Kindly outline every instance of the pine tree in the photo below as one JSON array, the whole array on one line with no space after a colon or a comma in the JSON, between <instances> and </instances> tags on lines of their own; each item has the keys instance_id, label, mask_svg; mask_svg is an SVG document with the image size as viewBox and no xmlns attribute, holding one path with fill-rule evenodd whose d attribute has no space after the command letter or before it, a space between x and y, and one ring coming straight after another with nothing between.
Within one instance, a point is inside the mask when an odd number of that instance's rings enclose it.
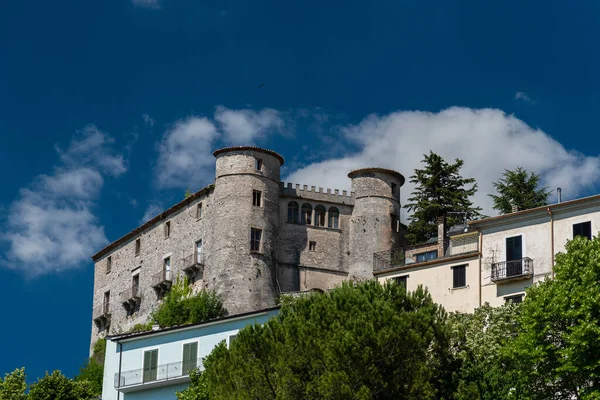
<instances>
[{"instance_id":1,"label":"pine tree","mask_svg":"<svg viewBox=\"0 0 600 400\"><path fill-rule=\"evenodd\" d=\"M437 218L446 214L449 226L479 217L481 208L475 207L470 199L477 191L477 185L474 178L463 178L459 173L464 162L457 158L454 164L449 164L440 156L430 151L429 155L425 155L422 161L425 165L425 169L415 169L415 174L410 177L410 182L416 184L415 190L408 199L409 203L404 206L411 214L407 238L412 243L419 243L424 242L430 238L437 235ZM448 214L449 212L456 213L464 213L463 215L453 214ZM469 189L464 187L473 184Z\"/></svg>"},{"instance_id":2,"label":"pine tree","mask_svg":"<svg viewBox=\"0 0 600 400\"><path fill-rule=\"evenodd\" d=\"M539 175L534 174L533 172L529 173L519 166L516 170L505 170L501 179L493 183L498 195L488 194L493 199L494 203L493 208L504 214L512 212L512 205L516 206L520 210L524 210L547 205L547 199L551 192L544 188L539 188Z\"/></svg>"}]
</instances>

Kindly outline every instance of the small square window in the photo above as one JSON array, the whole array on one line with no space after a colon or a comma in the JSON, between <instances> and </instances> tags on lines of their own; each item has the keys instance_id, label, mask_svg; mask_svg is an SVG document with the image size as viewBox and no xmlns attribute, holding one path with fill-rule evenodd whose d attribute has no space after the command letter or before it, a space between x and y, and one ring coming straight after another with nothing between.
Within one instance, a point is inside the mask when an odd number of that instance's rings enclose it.
<instances>
[{"instance_id":1,"label":"small square window","mask_svg":"<svg viewBox=\"0 0 600 400\"><path fill-rule=\"evenodd\" d=\"M141 248L141 239L137 238L135 244L135 254L136 256L140 254Z\"/></svg>"},{"instance_id":2,"label":"small square window","mask_svg":"<svg viewBox=\"0 0 600 400\"><path fill-rule=\"evenodd\" d=\"M199 219L202 217L202 202L201 202L197 204L196 211L196 218Z\"/></svg>"},{"instance_id":3,"label":"small square window","mask_svg":"<svg viewBox=\"0 0 600 400\"><path fill-rule=\"evenodd\" d=\"M459 288L466 287L466 265L462 265L460 266L456 266L452 267L453 273L453 288Z\"/></svg>"},{"instance_id":4,"label":"small square window","mask_svg":"<svg viewBox=\"0 0 600 400\"><path fill-rule=\"evenodd\" d=\"M262 159L258 158L255 158L255 168L257 171L261 171L262 169Z\"/></svg>"},{"instance_id":5,"label":"small square window","mask_svg":"<svg viewBox=\"0 0 600 400\"><path fill-rule=\"evenodd\" d=\"M107 273L111 272L112 266L112 256L110 256L107 258L106 269L106 273Z\"/></svg>"},{"instance_id":6,"label":"small square window","mask_svg":"<svg viewBox=\"0 0 600 400\"><path fill-rule=\"evenodd\" d=\"M505 302L506 304L511 303L517 304L522 303L523 299L523 295L521 294L519 295L517 295L505 297Z\"/></svg>"},{"instance_id":7,"label":"small square window","mask_svg":"<svg viewBox=\"0 0 600 400\"><path fill-rule=\"evenodd\" d=\"M164 234L165 238L166 238L170 237L171 229L171 223L170 221L166 221L164 225Z\"/></svg>"},{"instance_id":8,"label":"small square window","mask_svg":"<svg viewBox=\"0 0 600 400\"><path fill-rule=\"evenodd\" d=\"M309 241L309 251L316 251L316 245L317 245L316 241Z\"/></svg>"},{"instance_id":9,"label":"small square window","mask_svg":"<svg viewBox=\"0 0 600 400\"><path fill-rule=\"evenodd\" d=\"M586 222L575 224L573 226L573 239L577 236L581 236L586 238L590 241L592 237L591 230L591 220Z\"/></svg>"},{"instance_id":10,"label":"small square window","mask_svg":"<svg viewBox=\"0 0 600 400\"><path fill-rule=\"evenodd\" d=\"M395 277L391 279L397 283L397 284L402 285L406 290L407 285L407 281L408 275L404 275L406 276Z\"/></svg>"},{"instance_id":11,"label":"small square window","mask_svg":"<svg viewBox=\"0 0 600 400\"><path fill-rule=\"evenodd\" d=\"M254 190L253 193L253 206L261 207L261 198L262 192L260 191Z\"/></svg>"},{"instance_id":12,"label":"small square window","mask_svg":"<svg viewBox=\"0 0 600 400\"><path fill-rule=\"evenodd\" d=\"M253 252L260 252L261 248L261 242L262 230L254 228L251 228L251 232L250 249Z\"/></svg>"}]
</instances>

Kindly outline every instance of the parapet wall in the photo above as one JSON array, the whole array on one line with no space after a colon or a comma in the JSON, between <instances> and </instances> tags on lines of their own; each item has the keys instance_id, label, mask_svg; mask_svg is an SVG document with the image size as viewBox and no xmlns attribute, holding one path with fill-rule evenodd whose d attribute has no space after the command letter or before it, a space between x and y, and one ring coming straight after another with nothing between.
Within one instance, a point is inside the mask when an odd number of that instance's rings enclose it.
<instances>
[{"instance_id":1,"label":"parapet wall","mask_svg":"<svg viewBox=\"0 0 600 400\"><path fill-rule=\"evenodd\" d=\"M310 186L310 191L308 185L303 185L301 189L300 184L296 184L280 182L280 197L300 198L310 200L350 205L354 205L355 197L354 192L349 193L345 190L341 191L337 189L325 189L326 191L321 187L319 187L317 192L316 186Z\"/></svg>"}]
</instances>

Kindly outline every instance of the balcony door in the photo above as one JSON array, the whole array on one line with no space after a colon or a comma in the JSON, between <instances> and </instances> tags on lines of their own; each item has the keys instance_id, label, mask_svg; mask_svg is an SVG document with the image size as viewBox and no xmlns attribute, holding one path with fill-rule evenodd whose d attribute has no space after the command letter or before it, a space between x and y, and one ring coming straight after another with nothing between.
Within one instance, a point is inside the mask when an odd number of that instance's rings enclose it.
<instances>
[{"instance_id":1,"label":"balcony door","mask_svg":"<svg viewBox=\"0 0 600 400\"><path fill-rule=\"evenodd\" d=\"M158 349L154 350L146 351L145 350L144 355L143 381L144 382L149 382L157 380L157 367L158 353Z\"/></svg>"},{"instance_id":2,"label":"balcony door","mask_svg":"<svg viewBox=\"0 0 600 400\"><path fill-rule=\"evenodd\" d=\"M202 240L200 240L196 242L195 255L196 259L196 263L201 264L202 262Z\"/></svg>"},{"instance_id":3,"label":"balcony door","mask_svg":"<svg viewBox=\"0 0 600 400\"><path fill-rule=\"evenodd\" d=\"M519 275L523 274L523 265L522 242L522 236L516 236L512 237L506 238L506 275L507 277Z\"/></svg>"},{"instance_id":4,"label":"balcony door","mask_svg":"<svg viewBox=\"0 0 600 400\"><path fill-rule=\"evenodd\" d=\"M192 343L188 343L184 344L183 349L183 361L182 370L184 375L190 374L189 372L197 367L197 361L198 357L197 353L198 347L197 341Z\"/></svg>"}]
</instances>

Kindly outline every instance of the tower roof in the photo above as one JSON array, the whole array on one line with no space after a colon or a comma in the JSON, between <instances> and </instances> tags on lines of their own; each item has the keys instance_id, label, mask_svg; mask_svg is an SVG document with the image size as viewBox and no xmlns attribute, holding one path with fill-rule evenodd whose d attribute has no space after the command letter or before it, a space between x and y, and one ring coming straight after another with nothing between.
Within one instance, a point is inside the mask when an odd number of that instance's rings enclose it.
<instances>
[{"instance_id":1,"label":"tower roof","mask_svg":"<svg viewBox=\"0 0 600 400\"><path fill-rule=\"evenodd\" d=\"M404 176L400 173L394 170L384 168L376 167L372 167L368 168L363 168L354 170L349 173L347 177L352 178L361 173L377 172L392 175L400 180L400 185L404 184L405 180Z\"/></svg>"},{"instance_id":2,"label":"tower roof","mask_svg":"<svg viewBox=\"0 0 600 400\"><path fill-rule=\"evenodd\" d=\"M213 156L217 157L218 155L229 152L234 151L241 151L248 150L252 151L265 153L275 157L280 161L280 165L284 165L284 158L279 154L271 150L261 148L253 146L233 146L231 147L227 147L216 150L213 152Z\"/></svg>"}]
</instances>

